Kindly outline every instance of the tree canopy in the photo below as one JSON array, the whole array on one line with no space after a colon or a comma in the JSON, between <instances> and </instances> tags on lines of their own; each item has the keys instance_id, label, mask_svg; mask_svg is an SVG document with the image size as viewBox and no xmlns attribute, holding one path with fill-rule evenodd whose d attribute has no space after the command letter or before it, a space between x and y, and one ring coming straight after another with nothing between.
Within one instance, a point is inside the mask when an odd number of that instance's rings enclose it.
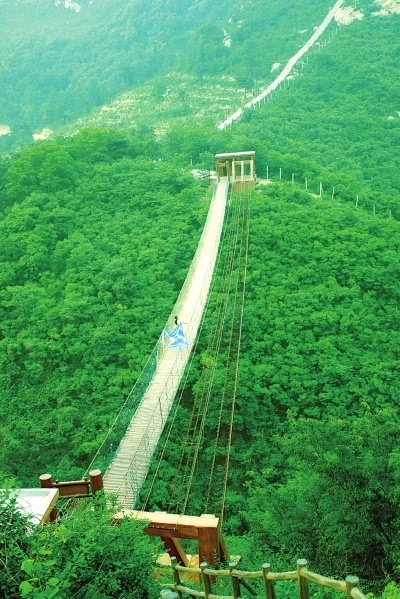
<instances>
[{"instance_id":1,"label":"tree canopy","mask_svg":"<svg viewBox=\"0 0 400 599\"><path fill-rule=\"evenodd\" d=\"M40 473L51 468L61 477L80 477L140 371L166 322L184 279L202 229L207 206L203 200L206 189L183 169L170 162L153 158L154 146L126 133L87 130L72 138L36 144L11 161L0 196L1 211L0 372L0 408L2 428L1 469L2 475L13 475L25 484L34 482Z\"/></svg>"},{"instance_id":2,"label":"tree canopy","mask_svg":"<svg viewBox=\"0 0 400 599\"><path fill-rule=\"evenodd\" d=\"M158 584L154 574L154 556L159 549L158 542L143 533L144 523L128 517L121 518L118 526L111 524L116 509L113 503L100 496L89 502L81 500L57 523L39 526L26 514L21 513L16 499L15 490L2 490L0 494L0 590L3 599L11 599L36 597L43 599L75 597L81 599L97 596L105 599L117 596L126 599L148 599L157 597Z\"/></svg>"}]
</instances>

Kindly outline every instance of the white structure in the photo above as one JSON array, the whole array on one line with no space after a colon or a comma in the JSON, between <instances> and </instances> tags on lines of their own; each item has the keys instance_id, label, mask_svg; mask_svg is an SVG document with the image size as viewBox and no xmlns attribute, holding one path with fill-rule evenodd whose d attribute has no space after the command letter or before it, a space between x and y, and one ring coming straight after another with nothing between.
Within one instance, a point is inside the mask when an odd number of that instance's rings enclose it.
<instances>
[{"instance_id":1,"label":"white structure","mask_svg":"<svg viewBox=\"0 0 400 599\"><path fill-rule=\"evenodd\" d=\"M275 90L281 83L285 81L295 65L302 57L315 43L332 20L337 12L344 3L344 0L338 0L335 4L329 11L323 22L321 24L315 31L308 41L304 45L288 62L284 68L275 80L260 94L255 98L249 101L244 108L255 108L257 104L260 105L261 101ZM223 130L241 117L244 109L240 108L218 125L218 129Z\"/></svg>"},{"instance_id":2,"label":"white structure","mask_svg":"<svg viewBox=\"0 0 400 599\"><path fill-rule=\"evenodd\" d=\"M57 502L59 495L58 489L54 488L45 489L39 488L22 488L24 489L12 490L10 492L12 498L16 500L16 507L18 511L30 518L33 525L38 525L50 521L50 514Z\"/></svg>"},{"instance_id":3,"label":"white structure","mask_svg":"<svg viewBox=\"0 0 400 599\"><path fill-rule=\"evenodd\" d=\"M216 154L216 168L218 181L222 177L228 177L231 183L255 182L255 151L246 151L248 152L224 153Z\"/></svg>"}]
</instances>

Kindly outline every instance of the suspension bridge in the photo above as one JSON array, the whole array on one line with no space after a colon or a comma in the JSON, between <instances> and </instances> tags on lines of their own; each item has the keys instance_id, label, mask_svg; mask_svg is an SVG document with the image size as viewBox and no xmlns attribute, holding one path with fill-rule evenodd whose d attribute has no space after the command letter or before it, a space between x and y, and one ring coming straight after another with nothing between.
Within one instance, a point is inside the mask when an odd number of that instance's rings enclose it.
<instances>
[{"instance_id":1,"label":"suspension bridge","mask_svg":"<svg viewBox=\"0 0 400 599\"><path fill-rule=\"evenodd\" d=\"M216 187L205 226L194 260L194 266L189 272L189 280L184 289L184 297L180 298L179 318L183 324L188 347L166 348L160 357L153 377L118 449L115 457L111 463L104 477L104 487L106 492L117 493L120 502L129 507L133 506L147 473L150 462L182 377L196 336L214 269L224 217L228 187L228 178L222 178ZM165 342L161 338L160 345Z\"/></svg>"},{"instance_id":2,"label":"suspension bridge","mask_svg":"<svg viewBox=\"0 0 400 599\"><path fill-rule=\"evenodd\" d=\"M184 335L185 345L178 346L167 342L162 333L156 346L135 386L115 420L88 470L95 464L106 467L104 486L106 492L117 494L119 501L128 508L132 508L137 502L141 488L147 476L152 458L178 391L194 343L196 339L211 285L223 227L229 182L254 181L254 152L239 152L235 154L217 155L217 168L218 178L206 223L194 258L181 292L166 327L166 332L173 335L175 330ZM248 212L242 207L247 203L240 200L237 220L233 228L236 232L232 237L222 278L221 300L215 312L213 326L214 334L209 351L214 357L218 355L220 342L219 338L228 310L229 297L233 293L233 305L230 309L232 316L224 384L211 465L206 505L222 518L229 466L229 450L232 432L242 321L247 258ZM192 450L182 453L179 468L179 480L170 502L175 504L176 511L185 512L205 423L213 382L212 368L199 382L200 396L195 399L193 411L186 434L186 442L190 437ZM257 97L246 104L246 108L253 107L271 93L288 75L295 65L314 44L327 27L345 0L337 0L313 35L290 60L272 84ZM217 129L224 129L240 117L244 110L240 109L219 125ZM231 291L234 264L237 274L236 289ZM214 487L222 488L219 499L215 501ZM180 322L172 327L174 315L179 314ZM234 258L238 247L240 255ZM229 423L225 418L230 412Z\"/></svg>"},{"instance_id":3,"label":"suspension bridge","mask_svg":"<svg viewBox=\"0 0 400 599\"><path fill-rule=\"evenodd\" d=\"M88 469L99 466L104 472L104 492L116 494L121 505L131 509L137 503L140 491L149 471L150 464L176 396L198 334L214 273L222 234L230 185L247 187L248 183L254 181L254 152L239 152L235 154L219 154L217 165L218 176L205 225L192 263L178 299L163 331L143 372L114 422ZM233 225L235 236L231 236L222 278L223 291L219 305L215 312L217 320L212 325L215 330L214 338L218 340L218 334L226 317L227 305L235 260L235 252L239 252L239 260L243 260L243 249L246 245L246 238L239 223L247 222L236 210ZM222 421L227 409L221 409L214 455L220 455L219 447L225 447L225 464L216 456L211 467L211 474L217 478L220 489L218 505L223 503L223 490L226 485L227 460L226 449L230 444L232 424L226 426ZM243 300L234 308L232 326L236 336L228 354L232 358L225 375L229 384L225 385L224 402L230 405L236 378L233 371L237 371L238 349L238 320L241 321ZM201 436L201 413L206 414L204 399L208 394L203 384L202 401L196 403L198 412L196 417L192 417L187 434ZM190 481L194 473L188 474L199 455L186 455L184 459L185 481ZM235 287L234 297L243 296L244 290L243 268L238 280L233 283ZM181 337L181 342L177 344L177 332ZM179 320L174 322L175 315L179 315ZM229 422L234 418L231 411Z\"/></svg>"}]
</instances>

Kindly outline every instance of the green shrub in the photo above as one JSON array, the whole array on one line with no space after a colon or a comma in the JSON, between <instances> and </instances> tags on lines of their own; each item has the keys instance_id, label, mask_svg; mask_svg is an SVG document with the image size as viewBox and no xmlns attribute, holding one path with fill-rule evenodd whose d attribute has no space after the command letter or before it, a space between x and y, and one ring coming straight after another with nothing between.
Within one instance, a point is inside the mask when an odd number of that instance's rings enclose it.
<instances>
[{"instance_id":1,"label":"green shrub","mask_svg":"<svg viewBox=\"0 0 400 599\"><path fill-rule=\"evenodd\" d=\"M0 596L9 599L20 597L36 597L40 599L48 599L52 597L84 599L91 597L102 599L117 597L121 599L150 599L158 597L158 585L154 575L153 567L158 543L143 533L144 523L126 517L121 520L119 525L111 525L115 508L100 497L93 502L79 502L62 517L59 522L31 529L28 519L18 513L14 500L4 493L0 497L0 558L3 566L0 570Z\"/></svg>"}]
</instances>

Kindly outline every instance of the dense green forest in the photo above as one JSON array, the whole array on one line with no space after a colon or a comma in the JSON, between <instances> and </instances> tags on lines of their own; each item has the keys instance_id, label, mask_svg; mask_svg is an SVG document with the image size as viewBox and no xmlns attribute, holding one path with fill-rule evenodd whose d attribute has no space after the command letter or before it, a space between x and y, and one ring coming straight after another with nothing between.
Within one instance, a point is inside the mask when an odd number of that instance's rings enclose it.
<instances>
[{"instance_id":1,"label":"dense green forest","mask_svg":"<svg viewBox=\"0 0 400 599\"><path fill-rule=\"evenodd\" d=\"M1 475L15 475L21 484L34 484L42 471L52 469L61 477L81 476L82 468L93 456L106 430L138 374L163 327L186 275L206 214L205 189L175 163L153 161L154 146L128 133L86 130L74 138L34 144L11 162L4 177L4 186L1 192L1 350Z\"/></svg>"},{"instance_id":2,"label":"dense green forest","mask_svg":"<svg viewBox=\"0 0 400 599\"><path fill-rule=\"evenodd\" d=\"M193 167L210 170L215 152L255 149L259 182L251 198L249 259L237 401L224 529L233 551L242 555L244 565L257 568L267 559L279 571L305 556L314 570L331 576L360 575L363 588L379 595L387 582L386 597L394 597L399 579L399 381L400 213L398 68L400 15L372 16L378 4L363 0L357 4L365 16L345 26L330 28L331 39L325 48L314 47L291 81L258 108L247 110L233 127L219 132L215 126L237 100L273 79L272 63L285 63L326 15L329 4L256 0L232 2L119 2L80 2L80 12L42 2L2 4L0 124L11 125L12 134L0 137L0 469L0 480L23 486L36 485L38 475L48 470L59 478L81 478L146 361L179 293L204 224L211 194L207 179L199 182L189 173ZM151 509L167 509L182 445L181 441L204 360L215 298L213 294L173 434L150 500ZM81 128L72 122L126 90L150 95L148 108L133 102L131 110L140 125L134 130L121 117L120 128L107 128L107 113L96 113L97 127L30 145L32 131L45 127L57 128L71 121L71 131ZM207 425L203 469L199 468L188 508L192 514L202 513L208 459L216 422L215 408ZM225 100L209 118L208 109L225 87ZM174 91L177 71L185 85Z\"/></svg>"},{"instance_id":3,"label":"dense green forest","mask_svg":"<svg viewBox=\"0 0 400 599\"><path fill-rule=\"evenodd\" d=\"M251 546L247 559L256 566L266 553L279 563L303 554L321 569L343 577L350 566L367 580L381 579L388 572L395 576L399 554L397 504L398 500L399 368L400 317L399 308L399 269L400 227L394 219L374 217L361 210L320 199L285 183L259 187L252 196L249 259L243 332L224 530L234 536L239 532ZM163 460L153 464L159 469L150 504L153 509L166 509L176 489L175 468L191 445L181 448L192 409L189 391L195 396L197 382L204 367L207 333L197 348L197 370L177 414L166 451L162 442ZM205 433L187 510L191 513L203 513L218 416L220 388L211 396L214 403L204 425ZM214 376L223 382L223 362ZM209 321L215 306L216 296L210 307Z\"/></svg>"}]
</instances>

